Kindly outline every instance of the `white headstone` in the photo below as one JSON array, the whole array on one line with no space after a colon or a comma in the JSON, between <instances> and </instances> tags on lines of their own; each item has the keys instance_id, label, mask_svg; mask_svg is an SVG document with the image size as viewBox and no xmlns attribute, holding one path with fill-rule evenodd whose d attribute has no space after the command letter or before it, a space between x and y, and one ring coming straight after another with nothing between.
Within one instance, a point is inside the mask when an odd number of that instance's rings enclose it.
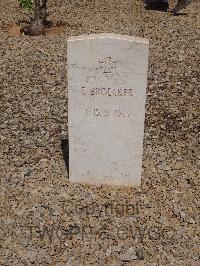
<instances>
[{"instance_id":1,"label":"white headstone","mask_svg":"<svg viewBox=\"0 0 200 266\"><path fill-rule=\"evenodd\" d=\"M100 185L105 184L109 185L132 186L138 186L141 182L145 108L145 95L147 79L148 57L148 40L144 39L120 35L110 34L98 34L94 35L72 37L68 39L68 114L69 136L69 179L73 182Z\"/></svg>"}]
</instances>

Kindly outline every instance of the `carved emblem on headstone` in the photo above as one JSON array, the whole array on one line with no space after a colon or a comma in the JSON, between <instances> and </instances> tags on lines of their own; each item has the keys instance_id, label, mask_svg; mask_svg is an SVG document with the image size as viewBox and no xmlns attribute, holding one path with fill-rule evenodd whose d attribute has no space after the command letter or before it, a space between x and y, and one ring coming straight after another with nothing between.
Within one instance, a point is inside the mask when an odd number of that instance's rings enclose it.
<instances>
[{"instance_id":1,"label":"carved emblem on headstone","mask_svg":"<svg viewBox=\"0 0 200 266\"><path fill-rule=\"evenodd\" d=\"M102 69L104 74L112 74L112 70L115 69L116 69L117 65L117 61L112 59L111 57L106 57L101 60L99 60L99 69Z\"/></svg>"}]
</instances>

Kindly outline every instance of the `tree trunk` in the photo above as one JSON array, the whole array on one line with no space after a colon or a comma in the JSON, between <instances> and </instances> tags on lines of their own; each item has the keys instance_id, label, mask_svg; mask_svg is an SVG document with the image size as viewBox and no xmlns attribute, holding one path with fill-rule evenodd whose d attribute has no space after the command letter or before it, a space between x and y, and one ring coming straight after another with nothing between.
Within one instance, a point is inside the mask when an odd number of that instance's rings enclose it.
<instances>
[{"instance_id":1,"label":"tree trunk","mask_svg":"<svg viewBox=\"0 0 200 266\"><path fill-rule=\"evenodd\" d=\"M35 0L34 16L34 20L39 20L40 19L41 11L41 5L40 0Z\"/></svg>"},{"instance_id":2,"label":"tree trunk","mask_svg":"<svg viewBox=\"0 0 200 266\"><path fill-rule=\"evenodd\" d=\"M47 11L47 0L42 0L41 11L41 18L43 22L44 25L46 25Z\"/></svg>"},{"instance_id":3,"label":"tree trunk","mask_svg":"<svg viewBox=\"0 0 200 266\"><path fill-rule=\"evenodd\" d=\"M42 3L41 0L35 0L34 3L35 3L34 12L34 18L30 25L29 29L28 30L28 34L32 36L36 36L45 34L45 23L47 14L46 13L47 4L47 0L42 0Z\"/></svg>"}]
</instances>

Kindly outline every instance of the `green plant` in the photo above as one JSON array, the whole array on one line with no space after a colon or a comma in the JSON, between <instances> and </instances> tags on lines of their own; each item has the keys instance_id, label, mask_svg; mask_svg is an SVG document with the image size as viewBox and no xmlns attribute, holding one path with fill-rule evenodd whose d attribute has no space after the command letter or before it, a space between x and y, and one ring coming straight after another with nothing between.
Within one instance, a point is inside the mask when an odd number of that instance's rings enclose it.
<instances>
[{"instance_id":1,"label":"green plant","mask_svg":"<svg viewBox=\"0 0 200 266\"><path fill-rule=\"evenodd\" d=\"M33 8L33 4L32 0L18 0L20 4L21 7L24 8L29 9L29 10Z\"/></svg>"}]
</instances>

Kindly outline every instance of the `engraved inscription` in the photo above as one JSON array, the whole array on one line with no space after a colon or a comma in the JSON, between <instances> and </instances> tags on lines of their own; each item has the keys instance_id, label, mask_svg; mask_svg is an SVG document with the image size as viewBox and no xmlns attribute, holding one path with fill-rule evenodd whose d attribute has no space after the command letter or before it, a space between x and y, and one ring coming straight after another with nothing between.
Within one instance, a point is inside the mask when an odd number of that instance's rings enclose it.
<instances>
[{"instance_id":1,"label":"engraved inscription","mask_svg":"<svg viewBox=\"0 0 200 266\"><path fill-rule=\"evenodd\" d=\"M134 96L134 90L132 89L121 89L114 88L116 89L110 88L87 88L83 86L82 85L81 91L82 95L95 96Z\"/></svg>"},{"instance_id":2,"label":"engraved inscription","mask_svg":"<svg viewBox=\"0 0 200 266\"><path fill-rule=\"evenodd\" d=\"M86 108L85 112L87 116L92 115L94 117L104 118L108 117L113 118L119 118L121 119L126 118L130 118L133 116L130 113L124 110L118 109L111 110L106 108L107 109L101 108Z\"/></svg>"},{"instance_id":3,"label":"engraved inscription","mask_svg":"<svg viewBox=\"0 0 200 266\"><path fill-rule=\"evenodd\" d=\"M111 57L105 57L104 59L100 60L99 61L99 69L102 69L104 74L112 74L112 70L115 69L116 69L117 65L117 61L112 59Z\"/></svg>"}]
</instances>

